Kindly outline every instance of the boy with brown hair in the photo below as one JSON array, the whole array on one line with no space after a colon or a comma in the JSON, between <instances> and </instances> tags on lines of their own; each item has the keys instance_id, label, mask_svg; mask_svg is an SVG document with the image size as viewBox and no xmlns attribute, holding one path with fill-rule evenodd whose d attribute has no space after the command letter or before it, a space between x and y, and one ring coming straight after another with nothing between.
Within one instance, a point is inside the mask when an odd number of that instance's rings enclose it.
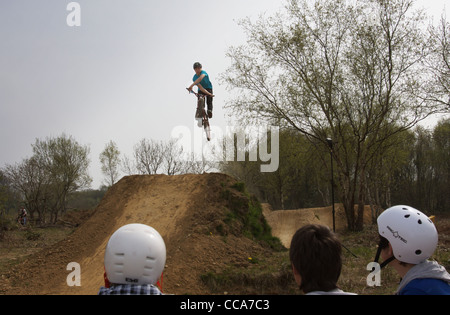
<instances>
[{"instance_id":1,"label":"boy with brown hair","mask_svg":"<svg viewBox=\"0 0 450 315\"><path fill-rule=\"evenodd\" d=\"M336 236L328 227L320 225L306 225L298 230L294 235L291 241L290 250L290 259L292 266L295 279L301 291L308 295L354 295L354 293L348 293L341 290L336 286L342 269L342 259L341 257L342 247L340 242Z\"/></svg>"}]
</instances>

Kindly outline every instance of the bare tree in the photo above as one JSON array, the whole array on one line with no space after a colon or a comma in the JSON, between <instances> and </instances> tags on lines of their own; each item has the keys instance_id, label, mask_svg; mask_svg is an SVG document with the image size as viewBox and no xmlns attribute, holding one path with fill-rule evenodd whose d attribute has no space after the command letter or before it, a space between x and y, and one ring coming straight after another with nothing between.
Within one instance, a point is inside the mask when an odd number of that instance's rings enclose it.
<instances>
[{"instance_id":1,"label":"bare tree","mask_svg":"<svg viewBox=\"0 0 450 315\"><path fill-rule=\"evenodd\" d=\"M163 150L164 162L165 170L167 175L174 175L186 172L187 161L183 160L183 147L177 144L177 140L172 139L167 142L163 144Z\"/></svg>"},{"instance_id":2,"label":"bare tree","mask_svg":"<svg viewBox=\"0 0 450 315\"><path fill-rule=\"evenodd\" d=\"M101 169L105 177L106 186L110 187L115 184L118 179L119 175L119 170L118 170L120 162L120 152L116 144L111 140L105 147L100 156L100 161L102 165Z\"/></svg>"},{"instance_id":3,"label":"bare tree","mask_svg":"<svg viewBox=\"0 0 450 315\"><path fill-rule=\"evenodd\" d=\"M131 160L127 155L125 155L122 157L121 164L121 168L122 172L130 176L130 175L134 175L139 173L137 169L135 161Z\"/></svg>"},{"instance_id":4,"label":"bare tree","mask_svg":"<svg viewBox=\"0 0 450 315\"><path fill-rule=\"evenodd\" d=\"M160 142L154 140L142 139L134 148L134 155L136 168L140 174L145 174L149 175L153 174L157 174L160 169L163 165L164 159L164 145L162 141Z\"/></svg>"},{"instance_id":5,"label":"bare tree","mask_svg":"<svg viewBox=\"0 0 450 315\"><path fill-rule=\"evenodd\" d=\"M186 166L184 173L202 174L206 172L211 171L214 167L214 163L207 160L204 155L198 156L194 154L196 153L191 153L191 155L187 157Z\"/></svg>"},{"instance_id":6,"label":"bare tree","mask_svg":"<svg viewBox=\"0 0 450 315\"><path fill-rule=\"evenodd\" d=\"M12 188L20 195L26 208L27 208L31 220L36 219L39 223L44 224L46 220L45 216L47 211L47 203L51 198L49 189L50 185L50 177L38 163L36 159L32 157L14 165L6 165L4 169L4 174L8 179ZM35 217L37 213L37 218Z\"/></svg>"},{"instance_id":7,"label":"bare tree","mask_svg":"<svg viewBox=\"0 0 450 315\"><path fill-rule=\"evenodd\" d=\"M447 109L450 113L450 23L447 22L445 15L442 15L439 26L429 26L430 46L430 57L426 63L431 72L431 77L429 81L424 82L423 88L419 90L423 94L418 94L418 96L431 101L440 103L448 108Z\"/></svg>"},{"instance_id":8,"label":"bare tree","mask_svg":"<svg viewBox=\"0 0 450 315\"><path fill-rule=\"evenodd\" d=\"M164 173L168 175L175 175L189 173L202 173L211 170L212 164L205 160L203 156L201 160L192 153L189 157L175 138L168 141L157 141L150 139L142 139L134 148L134 162L125 155L122 160L122 170L129 175L136 174L151 175L153 174Z\"/></svg>"}]
</instances>

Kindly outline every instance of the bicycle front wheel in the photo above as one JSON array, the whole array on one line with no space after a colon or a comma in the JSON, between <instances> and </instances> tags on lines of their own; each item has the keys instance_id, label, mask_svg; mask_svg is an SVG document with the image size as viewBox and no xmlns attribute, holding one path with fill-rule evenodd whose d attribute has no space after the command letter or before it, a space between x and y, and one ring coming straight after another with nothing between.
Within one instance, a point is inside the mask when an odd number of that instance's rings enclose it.
<instances>
[{"instance_id":1,"label":"bicycle front wheel","mask_svg":"<svg viewBox=\"0 0 450 315\"><path fill-rule=\"evenodd\" d=\"M208 120L205 120L204 123L204 127L206 135L208 141L211 141L211 132L210 125Z\"/></svg>"}]
</instances>

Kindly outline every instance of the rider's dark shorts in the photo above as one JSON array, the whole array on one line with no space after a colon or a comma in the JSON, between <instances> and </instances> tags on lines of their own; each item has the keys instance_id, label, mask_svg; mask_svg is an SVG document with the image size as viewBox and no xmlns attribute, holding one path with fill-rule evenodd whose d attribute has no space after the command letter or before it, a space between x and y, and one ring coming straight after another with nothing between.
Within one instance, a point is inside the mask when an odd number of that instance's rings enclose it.
<instances>
[{"instance_id":1,"label":"rider's dark shorts","mask_svg":"<svg viewBox=\"0 0 450 315\"><path fill-rule=\"evenodd\" d=\"M213 99L212 97L207 95L206 98L206 99L208 110L213 110ZM213 94L213 90L211 89L207 89L206 87L206 89L209 93ZM198 94L206 95L200 90L199 90Z\"/></svg>"}]
</instances>

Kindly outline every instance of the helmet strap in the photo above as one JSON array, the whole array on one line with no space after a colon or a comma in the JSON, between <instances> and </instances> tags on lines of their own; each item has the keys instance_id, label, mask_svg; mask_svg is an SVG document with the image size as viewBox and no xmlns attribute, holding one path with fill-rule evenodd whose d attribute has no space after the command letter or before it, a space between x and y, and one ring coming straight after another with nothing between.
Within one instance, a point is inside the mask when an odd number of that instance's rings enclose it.
<instances>
[{"instance_id":1,"label":"helmet strap","mask_svg":"<svg viewBox=\"0 0 450 315\"><path fill-rule=\"evenodd\" d=\"M378 263L381 254L382 248L382 242L380 239L380 245L379 243L378 247L374 262ZM389 258L380 264L380 270L386 266L387 265L394 260L395 260L395 256L393 254L393 256Z\"/></svg>"},{"instance_id":2,"label":"helmet strap","mask_svg":"<svg viewBox=\"0 0 450 315\"><path fill-rule=\"evenodd\" d=\"M163 272L162 272L160 277L156 284L159 288L162 293L163 291Z\"/></svg>"},{"instance_id":3,"label":"helmet strap","mask_svg":"<svg viewBox=\"0 0 450 315\"><path fill-rule=\"evenodd\" d=\"M104 276L105 288L110 288L111 284L108 278L106 273L106 269L105 268Z\"/></svg>"},{"instance_id":4,"label":"helmet strap","mask_svg":"<svg viewBox=\"0 0 450 315\"><path fill-rule=\"evenodd\" d=\"M393 256L391 257L383 262L383 263L380 264L380 269L384 268L384 267L394 260L397 259Z\"/></svg>"}]
</instances>

